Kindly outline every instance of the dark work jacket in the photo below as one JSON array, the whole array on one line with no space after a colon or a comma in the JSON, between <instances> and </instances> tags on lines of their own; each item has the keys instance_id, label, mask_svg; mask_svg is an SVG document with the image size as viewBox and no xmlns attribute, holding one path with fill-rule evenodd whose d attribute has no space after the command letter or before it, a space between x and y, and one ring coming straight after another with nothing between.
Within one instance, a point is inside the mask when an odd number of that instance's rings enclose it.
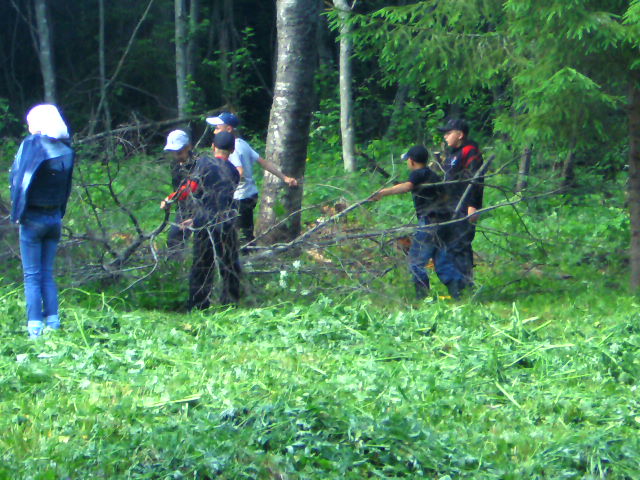
<instances>
[{"instance_id":1,"label":"dark work jacket","mask_svg":"<svg viewBox=\"0 0 640 480\"><path fill-rule=\"evenodd\" d=\"M55 206L60 206L62 216L64 216L71 189L71 180L75 154L72 148L64 141L58 140L39 134L27 136L22 143L15 158L10 172L11 210L11 221L19 223L28 205ZM31 194L30 190L35 184L41 191ZM44 165L47 161L53 159L58 160ZM40 167L44 167L46 171L39 172ZM53 174L47 179L48 173ZM55 201L55 205L50 202Z\"/></svg>"},{"instance_id":2,"label":"dark work jacket","mask_svg":"<svg viewBox=\"0 0 640 480\"><path fill-rule=\"evenodd\" d=\"M218 227L233 226L234 220L237 215L233 198L234 192L240 181L240 175L236 168L228 161L219 158L205 157L199 157L189 179L197 183L197 187L190 201L188 208L194 219L194 227L200 228L206 225L210 225Z\"/></svg>"},{"instance_id":3,"label":"dark work jacket","mask_svg":"<svg viewBox=\"0 0 640 480\"><path fill-rule=\"evenodd\" d=\"M483 199L484 177L481 176L472 181L473 177L483 164L483 160L482 155L477 144L470 140L466 140L461 147L451 150L445 160L443 167L445 174L443 179L447 182L456 182L447 186L447 201L451 210L454 211L470 182L472 182L470 191L465 198L460 211L463 215L467 215L467 207L471 206L481 210Z\"/></svg>"},{"instance_id":4,"label":"dark work jacket","mask_svg":"<svg viewBox=\"0 0 640 480\"><path fill-rule=\"evenodd\" d=\"M174 191L178 189L189 175L193 168L195 160L192 155L190 155L188 161L182 164L176 161L172 161L171 168L172 186Z\"/></svg>"}]
</instances>

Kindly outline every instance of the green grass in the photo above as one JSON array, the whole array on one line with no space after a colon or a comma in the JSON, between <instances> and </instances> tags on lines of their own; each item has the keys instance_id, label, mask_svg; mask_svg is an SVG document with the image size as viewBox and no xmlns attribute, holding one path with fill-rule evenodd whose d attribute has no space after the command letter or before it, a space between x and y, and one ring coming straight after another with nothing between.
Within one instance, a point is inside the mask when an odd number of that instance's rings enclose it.
<instances>
[{"instance_id":1,"label":"green grass","mask_svg":"<svg viewBox=\"0 0 640 480\"><path fill-rule=\"evenodd\" d=\"M15 262L6 266L0 292L0 479L132 478L137 479L360 479L364 478L503 479L640 479L640 403L637 390L640 373L640 317L637 298L627 294L626 249L628 234L622 182L612 182L601 195L576 192L500 209L483 219L475 246L479 256L476 294L459 302L443 299L445 289L434 279L434 296L421 303L414 300L403 256L388 242L350 241L322 252L333 263L323 266L309 256L279 257L268 267L285 273L248 277L247 295L239 309L216 309L190 314L176 312L185 301L188 262L162 261L155 270L124 272L121 278L83 283L84 264L95 261L94 252L69 245L60 253L63 329L34 342L26 338L23 295ZM349 203L364 198L383 183L375 174L342 175L339 166L322 168L330 159L311 156L305 187L307 205L334 201L342 195ZM339 230L388 228L413 221L409 195L370 204L335 228ZM151 188L126 189L131 165L123 165L117 188L150 229L158 218L156 198L165 188L161 181L150 182ZM93 220L78 190L69 217L77 228ZM109 232L129 232L124 215L112 208L101 213ZM145 174L159 180L164 170L158 162L145 165ZM99 168L83 170L92 182L101 183ZM488 205L504 198L495 191L487 192ZM308 210L304 220L311 223L321 213ZM149 261L142 253L133 263Z\"/></svg>"},{"instance_id":2,"label":"green grass","mask_svg":"<svg viewBox=\"0 0 640 480\"><path fill-rule=\"evenodd\" d=\"M304 305L288 302L262 307L182 315L149 311L118 312L104 303L102 309L65 308L65 329L35 342L27 340L15 305L20 301L20 290L5 291L2 315L11 319L0 328L0 478L448 478L637 478L640 473L640 412L636 388L640 367L640 317L637 304L630 297L604 298L587 288L575 298L547 296L546 309L531 300L477 304L430 301L417 308L383 308L367 297L350 297L340 302L321 296Z\"/></svg>"}]
</instances>

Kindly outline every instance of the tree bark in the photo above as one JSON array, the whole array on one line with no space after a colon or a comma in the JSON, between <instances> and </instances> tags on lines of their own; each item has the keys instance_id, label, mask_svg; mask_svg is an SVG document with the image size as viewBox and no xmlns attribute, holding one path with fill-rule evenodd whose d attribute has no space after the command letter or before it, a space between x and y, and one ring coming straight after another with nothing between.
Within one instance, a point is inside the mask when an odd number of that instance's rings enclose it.
<instances>
[{"instance_id":1,"label":"tree bark","mask_svg":"<svg viewBox=\"0 0 640 480\"><path fill-rule=\"evenodd\" d=\"M35 0L35 9L38 38L38 52L43 80L45 101L46 103L56 104L56 83L52 44L52 36L50 27L46 0Z\"/></svg>"},{"instance_id":2,"label":"tree bark","mask_svg":"<svg viewBox=\"0 0 640 480\"><path fill-rule=\"evenodd\" d=\"M338 10L341 23L340 28L340 49L339 84L340 82L341 129L343 160L345 171L350 172L355 172L357 168L355 153L355 147L353 117L352 61L353 43L351 36L351 28L348 22L351 7L346 0L334 0L334 5Z\"/></svg>"},{"instance_id":3,"label":"tree bark","mask_svg":"<svg viewBox=\"0 0 640 480\"><path fill-rule=\"evenodd\" d=\"M191 81L195 78L197 58L197 46L200 11L200 7L199 0L190 0L189 25L189 32L187 44L187 72L188 80Z\"/></svg>"},{"instance_id":4,"label":"tree bark","mask_svg":"<svg viewBox=\"0 0 640 480\"><path fill-rule=\"evenodd\" d=\"M273 101L271 110L266 147L266 158L272 162L286 175L297 178L303 178L305 169L313 95L313 79L316 62L315 54L316 50L317 0L277 0L277 67ZM257 232L265 235L261 241L271 243L276 241L291 240L297 236L301 228L300 210L302 202L302 187L286 188L278 178L265 172ZM286 219L278 225L281 219Z\"/></svg>"},{"instance_id":5,"label":"tree bark","mask_svg":"<svg viewBox=\"0 0 640 480\"><path fill-rule=\"evenodd\" d=\"M111 113L107 93L106 61L105 16L105 0L99 0L99 32L98 36L99 44L99 66L100 88L100 104L104 113L104 128L106 132L110 132L112 127ZM107 153L109 158L112 154L114 149L113 139L111 135L107 135ZM96 121L92 122L90 129L90 134L94 134L96 122L100 115L99 110L96 115Z\"/></svg>"},{"instance_id":6,"label":"tree bark","mask_svg":"<svg viewBox=\"0 0 640 480\"><path fill-rule=\"evenodd\" d=\"M329 68L333 68L334 62L334 55L332 49L334 43L331 37L331 33L327 18L325 15L318 15L317 40L317 45L319 65ZM319 5L319 11L324 10L324 0L317 0Z\"/></svg>"},{"instance_id":7,"label":"tree bark","mask_svg":"<svg viewBox=\"0 0 640 480\"><path fill-rule=\"evenodd\" d=\"M225 104L236 106L239 104L236 93L236 89L232 83L234 68L231 58L231 52L235 51L233 31L235 20L232 0L223 0L220 2L216 2L216 9L221 9L217 16L222 21L218 21L218 40L220 55L220 80L222 87L222 94Z\"/></svg>"},{"instance_id":8,"label":"tree bark","mask_svg":"<svg viewBox=\"0 0 640 480\"><path fill-rule=\"evenodd\" d=\"M189 102L188 93L188 42L187 40L188 24L186 4L186 0L174 0L175 14L175 47L177 99L177 108L179 117L184 117L187 112Z\"/></svg>"},{"instance_id":9,"label":"tree bark","mask_svg":"<svg viewBox=\"0 0 640 480\"><path fill-rule=\"evenodd\" d=\"M384 139L389 139L396 133L398 124L403 113L406 102L410 89L409 85L400 83L398 86L394 99L393 105L393 109L390 121L386 131L384 135Z\"/></svg>"},{"instance_id":10,"label":"tree bark","mask_svg":"<svg viewBox=\"0 0 640 480\"><path fill-rule=\"evenodd\" d=\"M526 189L528 185L528 181L530 172L532 152L528 146L524 151L521 159L519 168L518 179L516 187L516 192L520 192Z\"/></svg>"},{"instance_id":11,"label":"tree bark","mask_svg":"<svg viewBox=\"0 0 640 480\"><path fill-rule=\"evenodd\" d=\"M574 139L571 143L570 150L563 164L562 171L562 182L561 186L564 191L569 188L573 185L575 178L574 171L576 142Z\"/></svg>"},{"instance_id":12,"label":"tree bark","mask_svg":"<svg viewBox=\"0 0 640 480\"><path fill-rule=\"evenodd\" d=\"M629 171L628 196L630 215L631 233L630 256L631 277L630 280L632 291L637 292L640 287L640 76L637 72L632 78L632 82L630 86L629 101Z\"/></svg>"}]
</instances>

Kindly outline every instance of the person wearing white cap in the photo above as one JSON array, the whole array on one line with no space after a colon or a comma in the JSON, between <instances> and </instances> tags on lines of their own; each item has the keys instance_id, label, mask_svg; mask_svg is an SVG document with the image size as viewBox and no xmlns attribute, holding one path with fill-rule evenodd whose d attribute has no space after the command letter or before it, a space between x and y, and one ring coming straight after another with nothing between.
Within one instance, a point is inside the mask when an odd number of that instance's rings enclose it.
<instances>
[{"instance_id":1,"label":"person wearing white cap","mask_svg":"<svg viewBox=\"0 0 640 480\"><path fill-rule=\"evenodd\" d=\"M172 186L174 191L178 190L187 178L195 163L192 152L192 147L189 135L184 130L173 130L168 134L164 150L173 153L173 160L171 169L172 181ZM192 232L187 229L183 229L179 226L183 220L183 211L181 203L176 210L174 221L169 230L167 240L167 245L170 250L176 249L184 244Z\"/></svg>"},{"instance_id":2,"label":"person wearing white cap","mask_svg":"<svg viewBox=\"0 0 640 480\"><path fill-rule=\"evenodd\" d=\"M258 189L253 176L253 166L257 162L266 170L280 179L290 187L298 187L298 181L294 178L286 176L271 162L263 158L244 140L238 137L236 129L240 123L237 116L229 112L223 112L216 116L207 118L206 122L214 126L214 133L225 131L232 133L236 136L235 149L229 160L239 171L241 178L240 183L234 195L234 199L238 202L238 219L237 223L243 243L250 244L254 239L254 226L253 213L258 201Z\"/></svg>"},{"instance_id":3,"label":"person wearing white cap","mask_svg":"<svg viewBox=\"0 0 640 480\"><path fill-rule=\"evenodd\" d=\"M60 329L58 306L58 290L53 274L55 258L62 228L62 221L70 194L75 153L68 143L68 129L55 105L43 104L32 108L26 118L31 135L23 139L10 171L11 207L11 220L19 225L20 248L24 277L28 334L32 338L39 337L45 328Z\"/></svg>"},{"instance_id":4,"label":"person wearing white cap","mask_svg":"<svg viewBox=\"0 0 640 480\"><path fill-rule=\"evenodd\" d=\"M235 138L230 132L220 132L213 137L213 157L205 155L197 158L195 166L183 184L163 200L160 208L166 208L174 202L183 202L188 205L189 217L181 223L181 228L194 230L193 258L189 280L189 290L188 309L205 309L211 305L211 291L217 265L221 280L220 304L225 305L237 304L240 297L240 283L241 269L238 257L238 244L235 224L237 213L233 196L240 179L239 171L227 160L234 149Z\"/></svg>"}]
</instances>

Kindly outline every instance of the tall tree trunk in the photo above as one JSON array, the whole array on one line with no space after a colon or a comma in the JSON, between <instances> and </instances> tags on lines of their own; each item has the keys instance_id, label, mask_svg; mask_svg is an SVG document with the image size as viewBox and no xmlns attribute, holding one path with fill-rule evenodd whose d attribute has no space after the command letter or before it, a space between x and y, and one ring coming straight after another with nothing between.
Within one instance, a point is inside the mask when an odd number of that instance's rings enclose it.
<instances>
[{"instance_id":1,"label":"tall tree trunk","mask_svg":"<svg viewBox=\"0 0 640 480\"><path fill-rule=\"evenodd\" d=\"M52 37L47 8L46 0L35 0L35 10L37 26L38 40L38 52L43 80L45 97L45 102L55 104L57 96L56 93L56 83L52 44Z\"/></svg>"},{"instance_id":2,"label":"tall tree trunk","mask_svg":"<svg viewBox=\"0 0 640 480\"><path fill-rule=\"evenodd\" d=\"M331 34L329 24L326 15L318 15L317 40L317 44L319 65L329 68L332 68L334 63L334 57L332 49L333 42L331 39ZM319 9L321 12L324 8L324 0L317 0L319 5Z\"/></svg>"},{"instance_id":3,"label":"tall tree trunk","mask_svg":"<svg viewBox=\"0 0 640 480\"><path fill-rule=\"evenodd\" d=\"M234 49L234 41L233 30L235 22L234 17L233 0L220 0L216 2L216 8L221 10L218 15L218 19L222 19L218 24L218 39L220 55L220 79L222 86L222 93L224 102L229 105L235 105L239 104L236 93L236 87L232 84L233 70L233 65L230 57L231 53Z\"/></svg>"},{"instance_id":4,"label":"tall tree trunk","mask_svg":"<svg viewBox=\"0 0 640 480\"><path fill-rule=\"evenodd\" d=\"M518 175L518 179L516 187L516 192L520 192L526 189L528 185L528 181L530 172L532 152L531 148L527 147L524 151L521 158Z\"/></svg>"},{"instance_id":5,"label":"tall tree trunk","mask_svg":"<svg viewBox=\"0 0 640 480\"><path fill-rule=\"evenodd\" d=\"M401 83L398 86L394 99L392 115L388 126L383 138L390 139L397 130L397 126L402 115L410 89L409 85Z\"/></svg>"},{"instance_id":6,"label":"tall tree trunk","mask_svg":"<svg viewBox=\"0 0 640 480\"><path fill-rule=\"evenodd\" d=\"M189 23L189 32L187 46L187 73L189 81L194 81L197 59L197 46L200 11L200 7L199 0L191 0L190 4Z\"/></svg>"},{"instance_id":7,"label":"tall tree trunk","mask_svg":"<svg viewBox=\"0 0 640 480\"><path fill-rule=\"evenodd\" d=\"M277 68L273 102L271 110L266 149L266 157L288 176L299 178L304 177L313 97L313 80L316 58L311 53L316 51L317 0L277 0L277 51ZM301 221L302 187L286 188L278 178L265 172L258 228L258 234L265 234L263 241L270 243L294 238L300 233Z\"/></svg>"},{"instance_id":8,"label":"tall tree trunk","mask_svg":"<svg viewBox=\"0 0 640 480\"><path fill-rule=\"evenodd\" d=\"M341 129L343 160L345 171L351 172L355 172L357 168L355 154L355 146L353 118L352 60L353 42L351 36L351 28L348 21L351 8L346 0L334 0L334 6L338 9L341 22L340 29L340 64L339 71L340 81Z\"/></svg>"},{"instance_id":9,"label":"tall tree trunk","mask_svg":"<svg viewBox=\"0 0 640 480\"><path fill-rule=\"evenodd\" d=\"M99 60L100 94L100 104L104 113L104 123L105 131L110 132L112 127L112 122L110 108L107 95L106 59L105 22L105 0L99 0L99 32L98 36L99 44ZM114 148L112 135L107 135L107 155L110 156L113 152ZM93 134L96 121L94 121L90 129L90 134ZM100 117L100 112L97 112L96 120Z\"/></svg>"},{"instance_id":10,"label":"tall tree trunk","mask_svg":"<svg viewBox=\"0 0 640 480\"><path fill-rule=\"evenodd\" d=\"M565 190L569 188L573 185L575 178L574 171L575 157L576 139L572 140L569 152L563 163L562 172L562 181L561 188Z\"/></svg>"},{"instance_id":11,"label":"tall tree trunk","mask_svg":"<svg viewBox=\"0 0 640 480\"><path fill-rule=\"evenodd\" d=\"M189 102L188 91L188 43L187 38L188 24L186 4L186 0L174 0L175 12L175 45L177 101L178 118L183 118L186 116Z\"/></svg>"},{"instance_id":12,"label":"tall tree trunk","mask_svg":"<svg viewBox=\"0 0 640 480\"><path fill-rule=\"evenodd\" d=\"M640 76L637 72L632 77L632 83L630 87L629 102L629 170L628 197L630 214L631 232L630 259L631 273L631 288L636 293L640 287Z\"/></svg>"}]
</instances>

